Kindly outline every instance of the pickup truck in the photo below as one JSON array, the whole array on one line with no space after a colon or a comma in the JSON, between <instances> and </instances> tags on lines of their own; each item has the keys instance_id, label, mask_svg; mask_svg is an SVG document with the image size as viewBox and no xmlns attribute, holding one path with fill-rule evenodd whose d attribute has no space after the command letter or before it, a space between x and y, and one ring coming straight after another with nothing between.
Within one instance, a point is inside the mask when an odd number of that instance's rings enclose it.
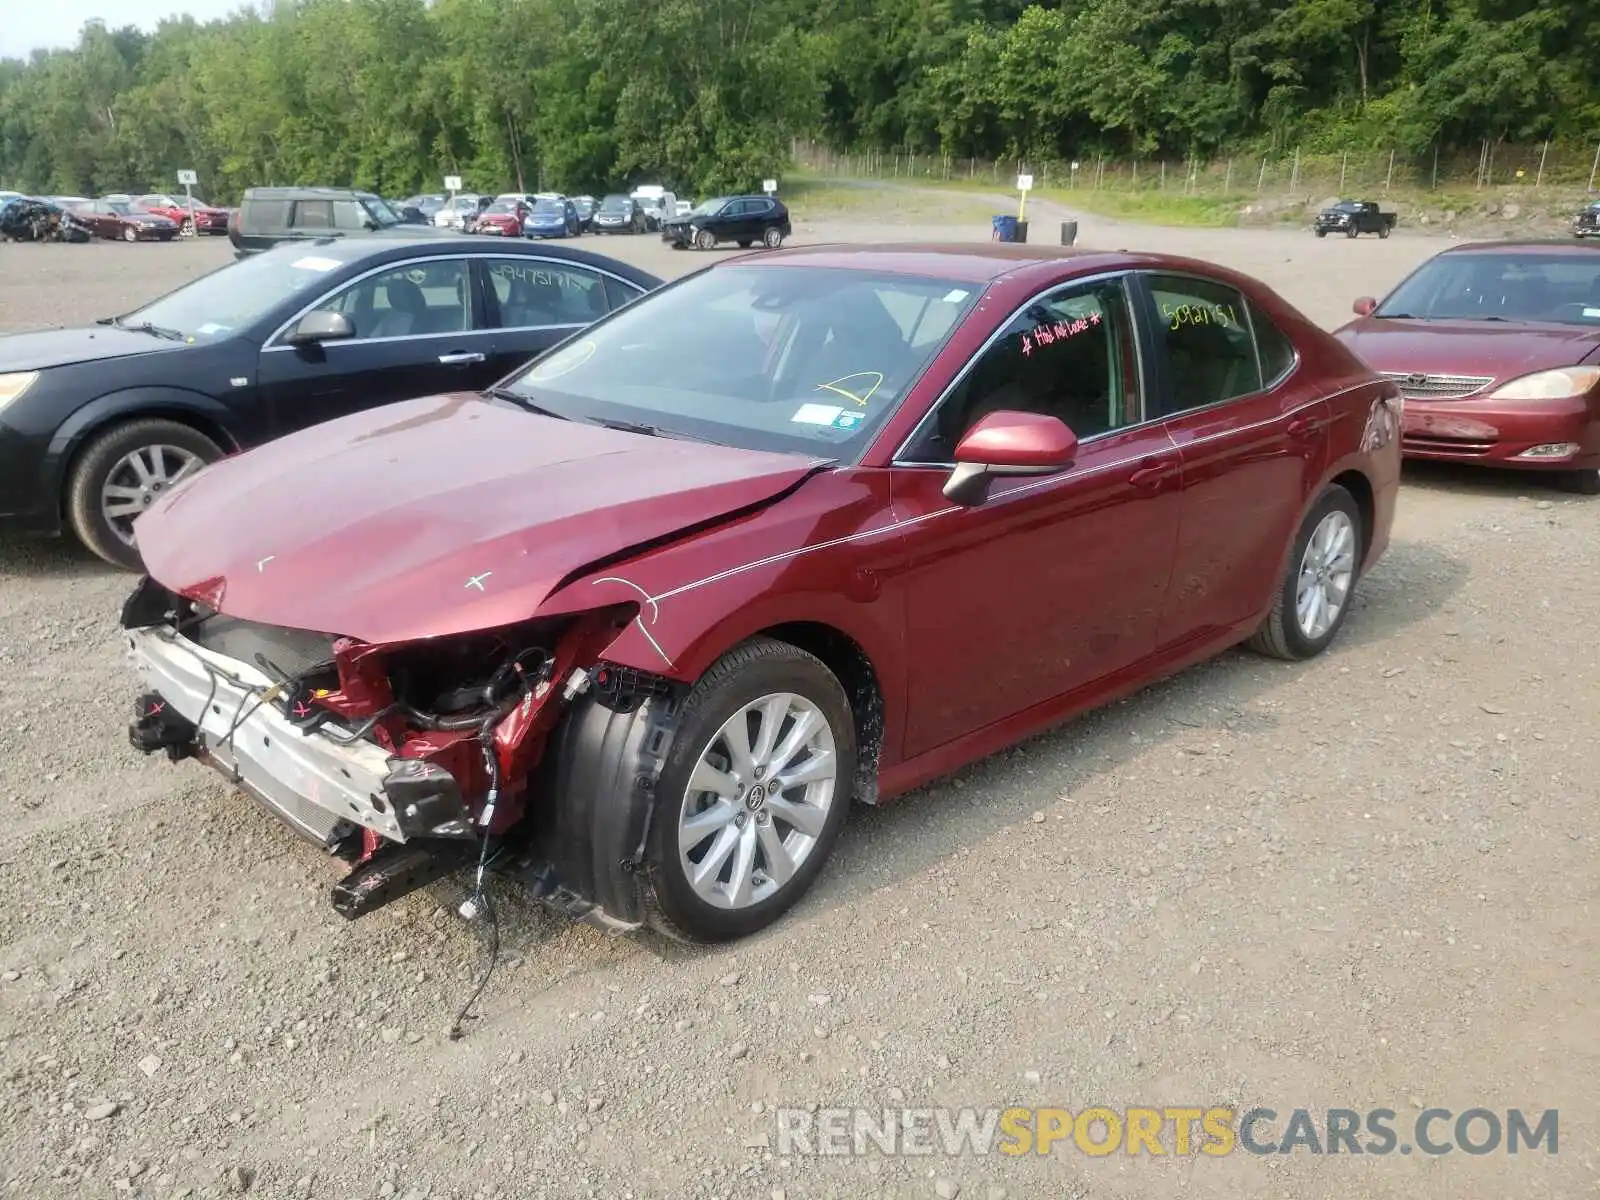
<instances>
[{"instance_id":1,"label":"pickup truck","mask_svg":"<svg viewBox=\"0 0 1600 1200\"><path fill-rule=\"evenodd\" d=\"M1380 212L1377 203L1342 200L1318 213L1312 227L1317 237L1326 237L1330 232L1341 233L1353 239L1363 233L1375 233L1381 238L1387 238L1396 224L1396 214Z\"/></svg>"},{"instance_id":2,"label":"pickup truck","mask_svg":"<svg viewBox=\"0 0 1600 1200\"><path fill-rule=\"evenodd\" d=\"M1575 216L1573 223L1573 236L1580 239L1600 236L1600 201L1588 205Z\"/></svg>"}]
</instances>

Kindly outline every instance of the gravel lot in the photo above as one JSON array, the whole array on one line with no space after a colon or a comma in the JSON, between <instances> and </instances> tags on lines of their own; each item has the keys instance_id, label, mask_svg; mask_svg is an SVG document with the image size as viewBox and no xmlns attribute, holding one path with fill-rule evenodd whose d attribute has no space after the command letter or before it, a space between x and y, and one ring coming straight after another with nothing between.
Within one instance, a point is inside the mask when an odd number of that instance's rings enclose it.
<instances>
[{"instance_id":1,"label":"gravel lot","mask_svg":"<svg viewBox=\"0 0 1600 1200\"><path fill-rule=\"evenodd\" d=\"M326 905L336 869L198 766L143 761L125 742L131 691L114 625L128 582L67 543L0 544L0 1189L9 1196L538 1197L1238 1197L1573 1197L1594 1194L1600 1174L1600 1014L1596 1010L1596 703L1599 504L1513 479L1437 471L1409 473L1393 544L1330 654L1296 667L1234 653L880 811L859 812L813 896L769 933L725 951L699 952L565 926L502 890L503 957L464 1042L444 1035L482 960L479 942L451 911L461 889L443 884L352 925ZM777 1158L772 1106L805 1105L1218 1105L1396 1110L1403 1136L1421 1107L1561 1109L1560 1153L1485 1156L1089 1158L1064 1145L1051 1158ZM1086 219L1079 241L1210 257L1263 278L1328 327L1445 243L1424 237L1320 241L1303 232L1149 230ZM0 246L0 330L84 321L119 310L229 259L225 241L164 245ZM924 196L912 229L894 220L908 194L885 191L870 210L798 222L797 240L988 238L986 222L939 227ZM584 242L672 274L705 261L647 238ZM1062 214L1033 205L1035 240Z\"/></svg>"}]
</instances>

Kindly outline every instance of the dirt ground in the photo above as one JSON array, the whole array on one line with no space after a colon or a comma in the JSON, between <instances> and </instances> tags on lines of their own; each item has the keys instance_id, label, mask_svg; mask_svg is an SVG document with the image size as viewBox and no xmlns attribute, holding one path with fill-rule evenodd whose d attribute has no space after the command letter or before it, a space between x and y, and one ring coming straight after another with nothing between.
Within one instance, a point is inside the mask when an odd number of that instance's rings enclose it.
<instances>
[{"instance_id":1,"label":"dirt ground","mask_svg":"<svg viewBox=\"0 0 1600 1200\"><path fill-rule=\"evenodd\" d=\"M502 891L503 958L463 1042L444 1036L483 959L478 938L452 913L462 889L442 884L352 925L327 907L336 869L201 768L140 759L125 740L133 688L114 627L129 582L65 542L0 544L0 1196L104 1196L774 1198L1025 1197L1564 1198L1595 1194L1600 1167L1596 808L1600 504L1499 475L1409 471L1391 551L1370 577L1334 650L1295 667L1236 652L881 810L858 812L813 895L762 937L706 953L572 928ZM1006 1105L1265 1107L1310 1110L1391 1108L1403 1143L1422 1108L1560 1110L1559 1153L1329 1156L1086 1156L1065 1142L1050 1157L779 1157L773 1107ZM1083 220L1080 243L1178 251L1252 272L1328 327L1445 243L1423 237L1318 241L1305 232L1163 230ZM229 258L225 242L0 248L0 330L81 322L125 308ZM969 199L940 204L887 190L857 212L798 220L797 240L987 239ZM669 274L705 261L646 238L587 243ZM1063 214L1035 208L1034 241Z\"/></svg>"}]
</instances>

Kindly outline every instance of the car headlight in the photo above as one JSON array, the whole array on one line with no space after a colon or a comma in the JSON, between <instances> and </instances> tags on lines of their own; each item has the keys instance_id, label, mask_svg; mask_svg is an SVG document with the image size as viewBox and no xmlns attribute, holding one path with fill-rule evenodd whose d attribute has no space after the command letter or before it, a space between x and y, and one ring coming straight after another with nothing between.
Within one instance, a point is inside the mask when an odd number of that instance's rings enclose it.
<instances>
[{"instance_id":1,"label":"car headlight","mask_svg":"<svg viewBox=\"0 0 1600 1200\"><path fill-rule=\"evenodd\" d=\"M27 391L37 379L39 371L31 371L5 374L0 374L0 410L3 410Z\"/></svg>"},{"instance_id":2,"label":"car headlight","mask_svg":"<svg viewBox=\"0 0 1600 1200\"><path fill-rule=\"evenodd\" d=\"M1488 398L1503 400L1528 400L1561 399L1582 395L1600 383L1600 366L1577 366L1540 371L1511 380L1491 393Z\"/></svg>"}]
</instances>

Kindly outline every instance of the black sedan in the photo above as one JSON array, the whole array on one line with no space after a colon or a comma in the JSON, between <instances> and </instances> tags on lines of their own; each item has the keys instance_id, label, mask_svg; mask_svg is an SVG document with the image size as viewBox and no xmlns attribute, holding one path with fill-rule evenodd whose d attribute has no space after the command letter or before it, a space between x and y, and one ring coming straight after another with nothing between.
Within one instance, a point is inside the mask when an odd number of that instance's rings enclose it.
<instances>
[{"instance_id":1,"label":"black sedan","mask_svg":"<svg viewBox=\"0 0 1600 1200\"><path fill-rule=\"evenodd\" d=\"M789 213L784 205L774 197L753 195L717 198L705 201L684 216L664 220L660 226L663 240L677 250L691 246L708 251L723 242L733 242L745 249L758 242L769 249L777 249L792 232Z\"/></svg>"},{"instance_id":2,"label":"black sedan","mask_svg":"<svg viewBox=\"0 0 1600 1200\"><path fill-rule=\"evenodd\" d=\"M115 565L139 569L134 520L162 491L209 462L312 424L375 406L438 392L482 389L571 333L661 284L657 277L603 256L564 247L454 235L430 240L334 239L295 242L222 267L124 316L103 319L97 326L0 336L0 530L60 534L65 523L91 551Z\"/></svg>"}]
</instances>

